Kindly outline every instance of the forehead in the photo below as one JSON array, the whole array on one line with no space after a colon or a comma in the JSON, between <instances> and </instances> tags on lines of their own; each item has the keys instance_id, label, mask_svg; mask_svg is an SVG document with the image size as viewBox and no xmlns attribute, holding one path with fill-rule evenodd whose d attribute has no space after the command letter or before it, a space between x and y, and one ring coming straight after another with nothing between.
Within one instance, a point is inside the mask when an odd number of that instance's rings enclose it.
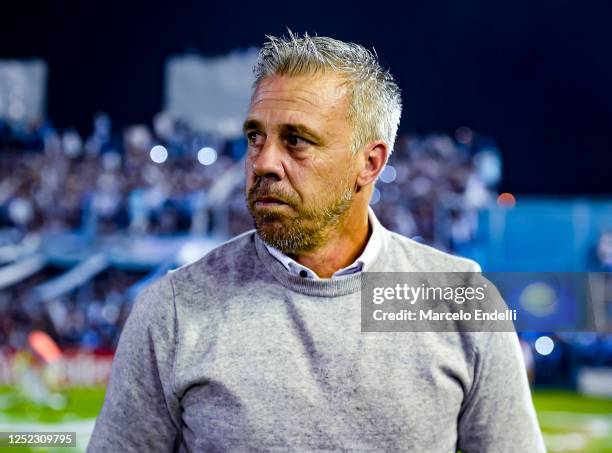
<instances>
[{"instance_id":1,"label":"forehead","mask_svg":"<svg viewBox=\"0 0 612 453\"><path fill-rule=\"evenodd\" d=\"M249 117L271 122L280 121L310 121L316 123L339 118L347 115L348 109L347 82L341 76L331 73L291 77L277 74L266 77L258 85L253 94L249 110Z\"/></svg>"}]
</instances>

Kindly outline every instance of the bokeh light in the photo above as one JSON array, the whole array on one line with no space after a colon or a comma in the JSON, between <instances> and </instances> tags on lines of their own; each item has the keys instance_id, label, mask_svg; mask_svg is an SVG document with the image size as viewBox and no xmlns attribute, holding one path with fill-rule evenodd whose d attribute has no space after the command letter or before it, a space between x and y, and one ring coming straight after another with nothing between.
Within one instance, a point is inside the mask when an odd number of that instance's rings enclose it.
<instances>
[{"instance_id":1,"label":"bokeh light","mask_svg":"<svg viewBox=\"0 0 612 453\"><path fill-rule=\"evenodd\" d=\"M538 354L545 356L551 354L554 349L554 343L552 339L548 336L540 336L535 342L535 349Z\"/></svg>"},{"instance_id":2,"label":"bokeh light","mask_svg":"<svg viewBox=\"0 0 612 453\"><path fill-rule=\"evenodd\" d=\"M514 196L510 193L503 193L498 196L497 201L498 206L506 208L513 208L516 204L516 200Z\"/></svg>"},{"instance_id":3,"label":"bokeh light","mask_svg":"<svg viewBox=\"0 0 612 453\"><path fill-rule=\"evenodd\" d=\"M396 169L391 165L386 165L382 171L380 175L380 180L385 183L391 183L396 180L397 174Z\"/></svg>"},{"instance_id":4,"label":"bokeh light","mask_svg":"<svg viewBox=\"0 0 612 453\"><path fill-rule=\"evenodd\" d=\"M548 284L543 282L534 282L525 287L520 296L520 304L528 311L532 314L538 316L546 316L551 314L557 308L558 298L555 289Z\"/></svg>"},{"instance_id":5,"label":"bokeh light","mask_svg":"<svg viewBox=\"0 0 612 453\"><path fill-rule=\"evenodd\" d=\"M167 160L168 156L168 152L166 148L164 146L160 145L156 145L151 149L150 153L150 157L152 161L158 164L164 163Z\"/></svg>"},{"instance_id":6,"label":"bokeh light","mask_svg":"<svg viewBox=\"0 0 612 453\"><path fill-rule=\"evenodd\" d=\"M211 165L215 163L217 159L217 154L216 150L210 147L202 147L198 152L197 156L199 163L205 166Z\"/></svg>"}]
</instances>

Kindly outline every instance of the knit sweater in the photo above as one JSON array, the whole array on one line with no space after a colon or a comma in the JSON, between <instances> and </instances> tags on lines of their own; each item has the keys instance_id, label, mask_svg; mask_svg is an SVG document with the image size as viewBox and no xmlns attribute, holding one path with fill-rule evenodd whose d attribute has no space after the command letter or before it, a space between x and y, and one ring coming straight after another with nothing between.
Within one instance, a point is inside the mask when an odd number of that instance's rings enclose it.
<instances>
[{"instance_id":1,"label":"knit sweater","mask_svg":"<svg viewBox=\"0 0 612 453\"><path fill-rule=\"evenodd\" d=\"M196 262L171 272L144 290L137 299L120 338L103 407L87 449L88 453L105 452L440 452L543 452L544 448L531 399L516 333L458 332L362 332L360 318L360 273L337 279L311 280L290 274L268 251L256 232L250 231L220 246ZM383 229L383 244L371 267L374 272L479 271L477 263L447 254Z\"/></svg>"}]
</instances>

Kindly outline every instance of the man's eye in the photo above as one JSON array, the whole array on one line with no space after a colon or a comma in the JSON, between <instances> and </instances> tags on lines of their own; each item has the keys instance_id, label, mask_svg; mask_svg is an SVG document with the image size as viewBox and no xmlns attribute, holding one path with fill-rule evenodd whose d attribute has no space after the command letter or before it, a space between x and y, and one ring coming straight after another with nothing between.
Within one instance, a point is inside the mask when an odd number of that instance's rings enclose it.
<instances>
[{"instance_id":1,"label":"man's eye","mask_svg":"<svg viewBox=\"0 0 612 453\"><path fill-rule=\"evenodd\" d=\"M263 140L261 134L256 132L251 132L247 134L247 138L249 145L256 146L257 146L261 145Z\"/></svg>"},{"instance_id":2,"label":"man's eye","mask_svg":"<svg viewBox=\"0 0 612 453\"><path fill-rule=\"evenodd\" d=\"M294 135L289 135L286 139L288 145L292 147L306 146L307 145L311 143L308 141L298 136Z\"/></svg>"}]
</instances>

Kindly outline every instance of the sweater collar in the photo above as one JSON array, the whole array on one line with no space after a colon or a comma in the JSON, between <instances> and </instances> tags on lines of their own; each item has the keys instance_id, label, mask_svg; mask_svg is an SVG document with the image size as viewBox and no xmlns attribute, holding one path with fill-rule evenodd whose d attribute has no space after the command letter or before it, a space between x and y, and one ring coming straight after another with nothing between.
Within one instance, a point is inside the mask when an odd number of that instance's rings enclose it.
<instances>
[{"instance_id":1,"label":"sweater collar","mask_svg":"<svg viewBox=\"0 0 612 453\"><path fill-rule=\"evenodd\" d=\"M361 271L346 275L341 278L328 278L318 279L300 277L287 269L284 264L271 254L266 244L255 231L255 246L258 257L262 261L263 267L271 273L274 278L284 286L292 290L309 295L325 297L335 297L355 293L361 289ZM374 234L374 223L371 237L360 259L366 258L365 265L361 270L373 270L379 267L377 264L384 255L387 243L386 236L387 231L374 216L376 222L377 236L376 242L372 243L372 238Z\"/></svg>"},{"instance_id":2,"label":"sweater collar","mask_svg":"<svg viewBox=\"0 0 612 453\"><path fill-rule=\"evenodd\" d=\"M371 234L361 255L350 265L336 271L331 278L334 279L343 277L363 271L367 271L369 267L374 260L382 245L381 232L382 226L378 220L371 206L368 206L368 218L371 229ZM293 275L309 279L319 280L320 278L313 270L299 263L276 248L266 243L264 243L269 253L276 259Z\"/></svg>"}]
</instances>

